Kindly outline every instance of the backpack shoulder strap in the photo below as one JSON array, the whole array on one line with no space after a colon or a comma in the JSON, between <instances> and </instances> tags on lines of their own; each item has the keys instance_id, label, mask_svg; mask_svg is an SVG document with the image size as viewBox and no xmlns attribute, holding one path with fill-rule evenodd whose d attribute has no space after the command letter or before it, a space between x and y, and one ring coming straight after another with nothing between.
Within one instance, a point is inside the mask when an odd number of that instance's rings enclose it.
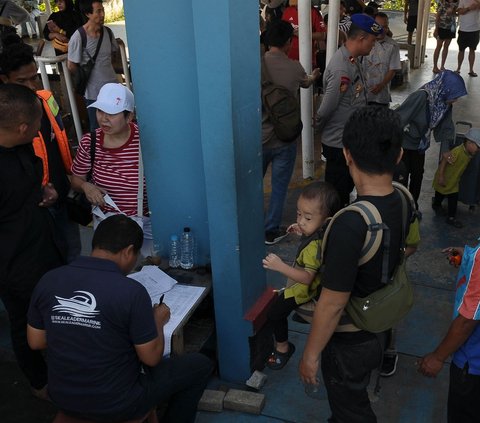
<instances>
[{"instance_id":1,"label":"backpack shoulder strap","mask_svg":"<svg viewBox=\"0 0 480 423\"><path fill-rule=\"evenodd\" d=\"M80 26L78 29L79 33L81 37L82 45L82 49L85 49L86 47L87 41L87 37L86 32L83 26Z\"/></svg>"},{"instance_id":2,"label":"backpack shoulder strap","mask_svg":"<svg viewBox=\"0 0 480 423\"><path fill-rule=\"evenodd\" d=\"M111 29L112 28L110 28L106 26L105 25L105 29L106 29L109 36L110 43L113 44L113 33Z\"/></svg>"},{"instance_id":3,"label":"backpack shoulder strap","mask_svg":"<svg viewBox=\"0 0 480 423\"><path fill-rule=\"evenodd\" d=\"M324 233L322 245L322 256L324 255L329 232L334 221L342 214L348 211L353 211L359 213L364 220L367 226L367 232L358 265L362 265L369 261L377 252L383 240L384 248L389 244L389 227L383 223L377 208L371 203L367 201L360 201L351 204L337 212L330 221Z\"/></svg>"},{"instance_id":4,"label":"backpack shoulder strap","mask_svg":"<svg viewBox=\"0 0 480 423\"><path fill-rule=\"evenodd\" d=\"M265 60L263 55L261 58L261 83L262 87L268 85L273 84L272 80L271 79L270 74L267 68Z\"/></svg>"},{"instance_id":5,"label":"backpack shoulder strap","mask_svg":"<svg viewBox=\"0 0 480 423\"><path fill-rule=\"evenodd\" d=\"M404 220L408 218L408 223L412 223L418 216L417 209L414 198L408 189L402 184L394 181L392 184L399 193L402 200L402 212L404 213L402 216ZM408 203L410 204L411 213L412 214L408 215Z\"/></svg>"}]
</instances>

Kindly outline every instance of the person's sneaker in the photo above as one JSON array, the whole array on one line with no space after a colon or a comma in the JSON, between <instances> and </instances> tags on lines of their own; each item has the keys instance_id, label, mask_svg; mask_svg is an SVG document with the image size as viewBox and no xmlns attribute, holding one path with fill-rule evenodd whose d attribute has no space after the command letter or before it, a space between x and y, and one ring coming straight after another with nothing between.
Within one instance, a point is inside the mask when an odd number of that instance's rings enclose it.
<instances>
[{"instance_id":1,"label":"person's sneaker","mask_svg":"<svg viewBox=\"0 0 480 423\"><path fill-rule=\"evenodd\" d=\"M273 231L266 231L265 234L265 244L268 245L273 245L279 242L285 238L289 234L284 230L277 230Z\"/></svg>"},{"instance_id":2,"label":"person's sneaker","mask_svg":"<svg viewBox=\"0 0 480 423\"><path fill-rule=\"evenodd\" d=\"M380 376L384 377L388 377L394 375L396 371L396 368L398 360L398 355L399 354L391 352L393 353L386 352L384 355L381 369L380 374Z\"/></svg>"},{"instance_id":3,"label":"person's sneaker","mask_svg":"<svg viewBox=\"0 0 480 423\"><path fill-rule=\"evenodd\" d=\"M450 225L455 227L456 228L462 228L463 226L463 224L454 218L452 217L450 217L446 219L446 223Z\"/></svg>"}]
</instances>

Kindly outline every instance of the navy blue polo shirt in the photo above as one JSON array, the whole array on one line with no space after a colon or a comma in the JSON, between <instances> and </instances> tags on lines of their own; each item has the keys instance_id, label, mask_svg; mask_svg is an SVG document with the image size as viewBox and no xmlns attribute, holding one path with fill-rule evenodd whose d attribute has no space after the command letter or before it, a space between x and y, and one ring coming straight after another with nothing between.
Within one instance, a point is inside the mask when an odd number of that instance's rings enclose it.
<instances>
[{"instance_id":1,"label":"navy blue polo shirt","mask_svg":"<svg viewBox=\"0 0 480 423\"><path fill-rule=\"evenodd\" d=\"M49 393L54 403L61 409L77 413L86 413L94 415L115 415L132 406L144 392L139 380L141 365L133 345L147 343L157 337L157 331L153 316L151 300L145 288L137 282L124 276L113 261L91 257L80 257L72 263L49 272L41 279L33 294L28 315L28 322L32 327L46 331L48 350L48 381Z\"/></svg>"}]
</instances>

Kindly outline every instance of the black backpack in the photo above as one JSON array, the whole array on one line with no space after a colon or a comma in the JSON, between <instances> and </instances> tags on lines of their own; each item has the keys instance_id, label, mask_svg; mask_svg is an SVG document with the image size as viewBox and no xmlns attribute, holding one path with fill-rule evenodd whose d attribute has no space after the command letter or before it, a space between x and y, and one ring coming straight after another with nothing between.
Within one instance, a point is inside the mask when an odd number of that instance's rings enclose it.
<instances>
[{"instance_id":1,"label":"black backpack","mask_svg":"<svg viewBox=\"0 0 480 423\"><path fill-rule=\"evenodd\" d=\"M271 79L263 57L262 56L261 71L261 92L262 106L274 128L274 132L278 139L284 142L292 142L297 139L303 129L303 125L301 119L301 113L299 101L290 90L280 85L275 84Z\"/></svg>"}]
</instances>

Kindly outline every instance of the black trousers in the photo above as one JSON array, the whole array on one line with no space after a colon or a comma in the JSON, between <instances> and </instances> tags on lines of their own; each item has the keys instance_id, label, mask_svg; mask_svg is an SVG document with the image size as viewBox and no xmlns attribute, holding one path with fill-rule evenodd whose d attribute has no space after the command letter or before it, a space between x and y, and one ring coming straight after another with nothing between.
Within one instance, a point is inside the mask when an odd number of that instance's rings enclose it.
<instances>
[{"instance_id":1,"label":"black trousers","mask_svg":"<svg viewBox=\"0 0 480 423\"><path fill-rule=\"evenodd\" d=\"M292 311L298 307L294 297L289 298L285 299L283 291L277 298L270 308L268 312L268 320L272 323L274 335L277 342L286 342L288 339L288 317Z\"/></svg>"},{"instance_id":2,"label":"black trousers","mask_svg":"<svg viewBox=\"0 0 480 423\"><path fill-rule=\"evenodd\" d=\"M378 368L381 364L384 346L376 335L363 332L355 333L335 333L326 346L321 355L321 364L322 374L328 396L329 403L332 415L328 422L333 423L376 423L377 419L371 407L367 390L372 370Z\"/></svg>"},{"instance_id":3,"label":"black trousers","mask_svg":"<svg viewBox=\"0 0 480 423\"><path fill-rule=\"evenodd\" d=\"M327 160L325 174L325 181L331 183L339 193L342 205L346 205L350 203L350 198L349 196L354 187L353 180L350 175L349 170L344 157L342 148L337 148L323 145L323 153Z\"/></svg>"},{"instance_id":4,"label":"black trousers","mask_svg":"<svg viewBox=\"0 0 480 423\"><path fill-rule=\"evenodd\" d=\"M12 346L19 366L29 381L31 386L36 389L42 389L47 383L47 367L45 361L41 352L32 350L28 345L26 332L27 326L27 315L31 293L17 293L13 294L5 293L0 296L8 313L10 324Z\"/></svg>"},{"instance_id":5,"label":"black trousers","mask_svg":"<svg viewBox=\"0 0 480 423\"><path fill-rule=\"evenodd\" d=\"M421 187L423 178L425 159L425 153L417 150L404 150L402 160L405 165L406 174L405 177L405 186L408 188L414 199L418 209L418 199L421 191Z\"/></svg>"},{"instance_id":6,"label":"black trousers","mask_svg":"<svg viewBox=\"0 0 480 423\"><path fill-rule=\"evenodd\" d=\"M448 423L478 423L480 414L480 405L479 401L480 395L480 376L476 375L468 374L468 362L463 369L458 367L452 362L450 366L450 377L448 401Z\"/></svg>"},{"instance_id":7,"label":"black trousers","mask_svg":"<svg viewBox=\"0 0 480 423\"><path fill-rule=\"evenodd\" d=\"M436 191L435 192L434 202L433 205L436 206L440 206L444 198L447 198L448 202L448 217L451 218L455 218L457 209L458 197L458 192L449 194L442 194Z\"/></svg>"}]
</instances>

